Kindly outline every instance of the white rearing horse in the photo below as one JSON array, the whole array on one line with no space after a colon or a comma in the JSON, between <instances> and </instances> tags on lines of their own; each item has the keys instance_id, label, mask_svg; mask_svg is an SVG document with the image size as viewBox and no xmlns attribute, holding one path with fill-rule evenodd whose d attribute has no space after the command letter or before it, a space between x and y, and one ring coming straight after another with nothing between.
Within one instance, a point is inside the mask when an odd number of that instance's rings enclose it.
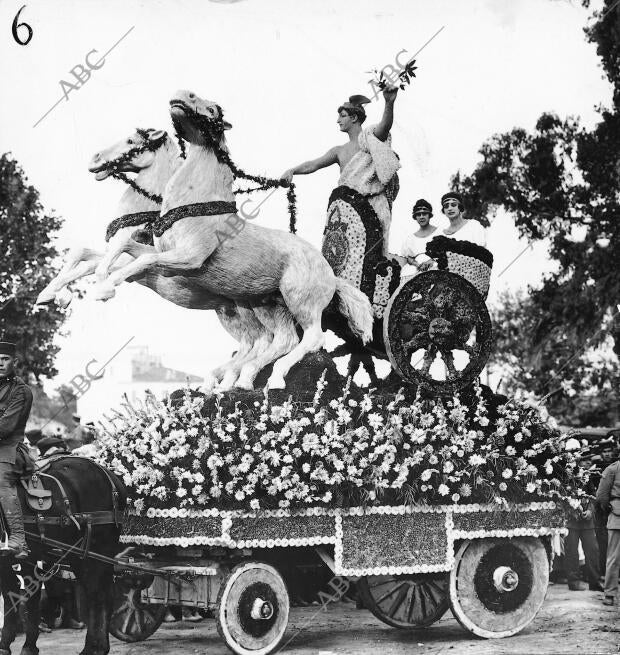
<instances>
[{"instance_id":1,"label":"white rearing horse","mask_svg":"<svg viewBox=\"0 0 620 655\"><path fill-rule=\"evenodd\" d=\"M221 108L215 103L203 100L189 91L179 91L170 102L173 121L180 136L188 143L186 160L173 175L166 188L162 208L162 218L154 238L156 252L142 254L133 262L111 274L99 291L99 298L104 299L113 295L115 287L130 277L154 270L173 275L183 274L194 279L206 289L238 302L260 303L261 298L279 292L290 315L276 331L269 356L275 364L267 385L271 388L284 388L287 371L308 353L322 348L325 337L321 325L322 313L336 293L339 301L339 309L346 318L352 331L365 343L371 339L373 318L371 305L367 297L350 284L336 276L319 251L301 238L283 231L265 228L248 222L236 236L222 241L217 235L226 232L225 219L234 212L233 173L221 154L227 152L223 131L231 126L223 121ZM303 331L301 342L292 336L293 318Z\"/></svg>"},{"instance_id":2,"label":"white rearing horse","mask_svg":"<svg viewBox=\"0 0 620 655\"><path fill-rule=\"evenodd\" d=\"M149 224L159 216L163 191L174 171L182 163L177 146L164 131L138 129L133 134L103 151L96 153L89 164L89 169L99 182L114 174L130 184L119 201L117 218L108 227L106 238L108 244L105 252L87 248L77 248L71 251L61 271L38 296L37 304L46 304L55 300L66 307L72 296L65 287L70 283L95 272L103 278L115 261L117 266L126 264L140 254L153 251L152 246L147 246L134 240L137 231L150 231ZM219 382L224 390L234 385L245 362L267 348L274 336L257 319L251 309L237 306L234 302L205 290L182 276L162 276L154 270L131 280L151 289L167 300L188 309L215 310L222 325L240 345L233 359L211 372L214 382ZM138 173L133 182L127 178L126 173Z\"/></svg>"}]
</instances>

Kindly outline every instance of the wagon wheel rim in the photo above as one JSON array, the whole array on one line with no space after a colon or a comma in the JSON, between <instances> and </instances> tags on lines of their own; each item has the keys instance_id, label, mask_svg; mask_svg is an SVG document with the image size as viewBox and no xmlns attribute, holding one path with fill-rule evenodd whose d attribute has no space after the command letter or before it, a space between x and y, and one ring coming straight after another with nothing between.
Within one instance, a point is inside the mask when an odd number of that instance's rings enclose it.
<instances>
[{"instance_id":1,"label":"wagon wheel rim","mask_svg":"<svg viewBox=\"0 0 620 655\"><path fill-rule=\"evenodd\" d=\"M135 584L130 580L123 579L115 581L114 598L114 604L111 616L109 631L114 636L121 641L134 642L145 640L155 632L162 623L166 609L165 605L145 603L142 599L143 584Z\"/></svg>"},{"instance_id":2,"label":"wagon wheel rim","mask_svg":"<svg viewBox=\"0 0 620 655\"><path fill-rule=\"evenodd\" d=\"M463 542L455 557L455 565L450 575L450 598L452 610L460 624L475 635L486 638L499 638L513 635L519 632L531 622L542 605L548 585L549 565L546 549L539 539L532 537L521 537L510 539L479 539Z\"/></svg>"},{"instance_id":3,"label":"wagon wheel rim","mask_svg":"<svg viewBox=\"0 0 620 655\"><path fill-rule=\"evenodd\" d=\"M415 629L427 627L440 619L449 607L449 584L448 575L436 574L419 574L398 576L388 575L366 576L357 583L366 607L379 619L390 626L402 629Z\"/></svg>"},{"instance_id":4,"label":"wagon wheel rim","mask_svg":"<svg viewBox=\"0 0 620 655\"><path fill-rule=\"evenodd\" d=\"M275 567L260 562L247 562L234 568L220 588L216 618L218 631L231 651L240 655L267 655L277 649L284 635L288 622L290 603L285 583Z\"/></svg>"},{"instance_id":5,"label":"wagon wheel rim","mask_svg":"<svg viewBox=\"0 0 620 655\"><path fill-rule=\"evenodd\" d=\"M384 316L384 340L387 354L393 367L404 379L438 394L453 393L471 383L480 375L489 357L491 346L491 321L484 299L471 283L460 276L448 271L439 270L419 274L399 287L390 300Z\"/></svg>"}]
</instances>

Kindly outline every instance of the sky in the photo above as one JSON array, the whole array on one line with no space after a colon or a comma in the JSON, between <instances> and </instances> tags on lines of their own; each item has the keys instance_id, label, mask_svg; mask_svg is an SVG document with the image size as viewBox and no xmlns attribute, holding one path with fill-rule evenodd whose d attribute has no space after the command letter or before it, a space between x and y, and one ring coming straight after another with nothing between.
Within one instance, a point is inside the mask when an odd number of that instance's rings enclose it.
<instances>
[{"instance_id":1,"label":"sky","mask_svg":"<svg viewBox=\"0 0 620 655\"><path fill-rule=\"evenodd\" d=\"M42 204L65 219L57 240L60 249L79 245L103 248L105 227L117 215L116 206L125 186L112 179L97 183L86 169L92 154L130 134L136 126L171 129L167 103L177 89L189 89L221 105L234 128L226 134L233 159L248 172L279 176L285 169L319 155L345 140L336 125L337 107L352 94L372 95L369 71L391 64L403 48L410 57L436 35L417 55L417 79L397 97L392 139L402 163L400 192L393 209L390 252L398 252L406 235L414 229L410 208L419 196L431 200L440 226L439 201L455 171L471 172L480 158L478 150L488 137L517 126L532 129L542 111L579 116L587 127L597 121L596 105L609 103L611 94L593 45L586 42L583 32L589 14L579 3L559 0L242 0L235 2L188 0L29 1L19 17L33 28L33 38L23 47L12 39L9 27L23 2L5 1L0 4L0 24L5 26L0 43L0 74L4 84L0 118L0 151L11 151L41 195ZM234 343L223 331L213 313L180 309L138 285L124 285L107 304L87 298L73 302L73 312L59 341L58 375L54 385L82 372L89 360L105 361L130 339L163 355L164 365L202 375L234 350ZM488 245L496 258L489 302L502 290L539 284L544 273L552 269L543 244L537 244L498 276L528 244L519 239L509 216L500 215L488 231ZM338 179L337 166L297 179L299 235L320 247L327 200ZM266 200L256 221L262 225L287 229L288 219L283 191ZM70 69L96 59L114 47L87 81L64 97L60 81L76 83ZM368 107L369 124L380 120L381 98Z\"/></svg>"}]
</instances>

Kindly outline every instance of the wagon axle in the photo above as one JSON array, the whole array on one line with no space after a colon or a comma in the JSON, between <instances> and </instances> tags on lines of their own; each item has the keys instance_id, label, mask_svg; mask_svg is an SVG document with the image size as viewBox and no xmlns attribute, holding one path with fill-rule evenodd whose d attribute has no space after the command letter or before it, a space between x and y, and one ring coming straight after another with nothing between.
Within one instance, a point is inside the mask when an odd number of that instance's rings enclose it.
<instances>
[{"instance_id":1,"label":"wagon axle","mask_svg":"<svg viewBox=\"0 0 620 655\"><path fill-rule=\"evenodd\" d=\"M509 567L505 566L499 566L493 573L493 582L495 587L498 592L510 592L515 590L519 583L519 577L517 573Z\"/></svg>"},{"instance_id":2,"label":"wagon axle","mask_svg":"<svg viewBox=\"0 0 620 655\"><path fill-rule=\"evenodd\" d=\"M257 620L268 620L272 618L274 613L274 609L272 604L270 602L259 597L255 599L250 613L251 618Z\"/></svg>"}]
</instances>

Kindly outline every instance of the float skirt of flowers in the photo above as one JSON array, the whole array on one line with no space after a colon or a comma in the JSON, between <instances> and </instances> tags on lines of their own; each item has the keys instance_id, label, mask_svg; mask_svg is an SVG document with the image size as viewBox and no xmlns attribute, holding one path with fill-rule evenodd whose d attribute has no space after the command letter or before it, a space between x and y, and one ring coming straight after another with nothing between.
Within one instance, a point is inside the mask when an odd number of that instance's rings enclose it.
<instances>
[{"instance_id":1,"label":"float skirt of flowers","mask_svg":"<svg viewBox=\"0 0 620 655\"><path fill-rule=\"evenodd\" d=\"M455 540L468 538L530 536L547 536L564 533L564 512L557 509L555 502L539 502L500 508L496 505L397 506L355 507L344 509L311 508L303 510L268 510L257 513L206 510L149 510L148 515L129 514L125 523L121 542L153 546L221 546L229 548L270 548L334 544L336 575L389 575L447 571L453 567Z\"/></svg>"}]
</instances>

